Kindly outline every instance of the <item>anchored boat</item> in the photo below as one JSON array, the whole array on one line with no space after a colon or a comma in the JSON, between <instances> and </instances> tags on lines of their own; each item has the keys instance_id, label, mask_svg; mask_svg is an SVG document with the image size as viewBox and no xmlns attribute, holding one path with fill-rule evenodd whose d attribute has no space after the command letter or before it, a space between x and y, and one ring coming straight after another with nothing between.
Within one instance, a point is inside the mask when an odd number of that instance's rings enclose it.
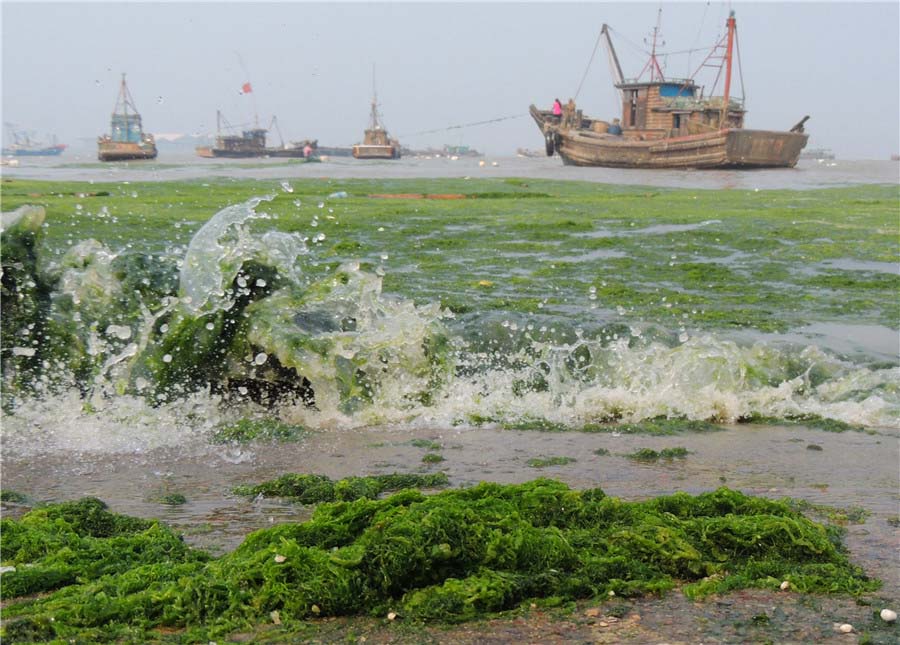
<instances>
[{"instance_id":1,"label":"anchored boat","mask_svg":"<svg viewBox=\"0 0 900 645\"><path fill-rule=\"evenodd\" d=\"M28 132L15 130L13 124L6 123L7 130L10 141L9 145L2 147L2 155L7 156L58 156L67 148L66 144L58 144L55 136L51 137L51 143L47 144L32 139Z\"/></svg>"},{"instance_id":2,"label":"anchored boat","mask_svg":"<svg viewBox=\"0 0 900 645\"><path fill-rule=\"evenodd\" d=\"M399 141L390 138L380 119L377 108L377 93L374 88L374 72L373 74L373 96L370 115L370 126L365 130L363 143L354 145L352 149L352 156L358 159L399 159L401 155L401 147Z\"/></svg>"},{"instance_id":3,"label":"anchored boat","mask_svg":"<svg viewBox=\"0 0 900 645\"><path fill-rule=\"evenodd\" d=\"M142 119L135 106L126 84L125 75L123 72L118 98L111 119L111 133L98 138L98 157L100 161L114 161L152 159L157 158L157 150L153 135L142 131Z\"/></svg>"},{"instance_id":4,"label":"anchored boat","mask_svg":"<svg viewBox=\"0 0 900 645\"><path fill-rule=\"evenodd\" d=\"M721 96L705 96L693 77L685 79L666 78L658 62L656 47L659 25L654 30L650 59L636 80L624 79L606 23L600 31L609 54L611 67L622 104L621 124L584 116L571 99L559 114L530 105L530 113L544 136L547 156L557 152L566 165L638 168L763 168L795 166L808 138L804 130L805 117L788 131L752 130L744 128L745 104L731 94L732 64L736 38L736 22L733 10L727 21L727 32L713 48L700 67L719 61L717 83L724 67L724 90ZM650 80L640 80L648 70Z\"/></svg>"},{"instance_id":5,"label":"anchored boat","mask_svg":"<svg viewBox=\"0 0 900 645\"><path fill-rule=\"evenodd\" d=\"M220 111L217 111L217 131L214 147L202 146L195 149L197 155L202 157L233 158L278 157L301 158L311 157L317 151L317 140L311 140L293 141L288 144L283 143L278 147L266 147L266 141L267 134L274 126L281 139L281 133L277 123L277 118L273 116L269 128L255 127L241 132L241 134L223 134L223 125L228 130L233 130L232 126L225 120Z\"/></svg>"}]
</instances>

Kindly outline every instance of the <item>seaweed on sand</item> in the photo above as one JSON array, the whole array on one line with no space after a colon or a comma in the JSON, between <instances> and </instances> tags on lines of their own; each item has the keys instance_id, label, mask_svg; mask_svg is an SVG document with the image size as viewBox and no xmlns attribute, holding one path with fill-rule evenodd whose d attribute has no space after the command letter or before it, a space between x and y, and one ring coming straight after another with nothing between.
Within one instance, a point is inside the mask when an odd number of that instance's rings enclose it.
<instances>
[{"instance_id":1,"label":"seaweed on sand","mask_svg":"<svg viewBox=\"0 0 900 645\"><path fill-rule=\"evenodd\" d=\"M840 545L840 529L810 522L785 502L753 498L725 488L696 496L680 493L643 502L627 502L604 495L600 488L579 492L553 480L540 479L521 485L483 484L428 496L408 489L384 499L320 504L308 522L281 525L252 533L236 551L205 563L183 556L175 566L158 564L170 555L159 552L159 560L99 578L67 581L70 587L42 598L4 608L4 638L11 641L41 638L133 639L160 627L185 629L184 640L201 641L268 622L275 611L283 623L331 615L395 612L406 619L456 622L511 608L528 599L550 597L569 599L663 593L680 584L691 598L746 587L775 589L786 579L796 592L864 593L880 586L850 562ZM20 524L35 523L50 536L58 526L47 515L42 519L24 518ZM37 552L16 561L42 563L47 553Z\"/></svg>"},{"instance_id":2,"label":"seaweed on sand","mask_svg":"<svg viewBox=\"0 0 900 645\"><path fill-rule=\"evenodd\" d=\"M362 498L374 499L384 492L390 492L410 488L441 488L449 485L449 480L444 473L428 474L424 475L396 473L363 477L348 477L335 482L323 474L285 474L277 479L251 486L247 485L235 487L234 492L239 495L289 498L304 504L314 504L337 501L351 501Z\"/></svg>"}]
</instances>

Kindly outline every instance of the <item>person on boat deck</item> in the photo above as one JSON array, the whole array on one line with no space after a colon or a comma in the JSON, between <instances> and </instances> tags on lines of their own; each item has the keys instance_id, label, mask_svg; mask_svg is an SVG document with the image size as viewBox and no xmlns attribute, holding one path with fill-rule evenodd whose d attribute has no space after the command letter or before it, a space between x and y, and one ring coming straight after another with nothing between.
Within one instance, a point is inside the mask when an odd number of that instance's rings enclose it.
<instances>
[{"instance_id":1,"label":"person on boat deck","mask_svg":"<svg viewBox=\"0 0 900 645\"><path fill-rule=\"evenodd\" d=\"M618 118L614 118L612 123L607 130L608 134L613 135L622 135L622 129L620 124L620 120Z\"/></svg>"},{"instance_id":2,"label":"person on boat deck","mask_svg":"<svg viewBox=\"0 0 900 645\"><path fill-rule=\"evenodd\" d=\"M566 126L577 126L581 124L575 123L576 117L576 105L573 99L571 97L563 109L563 124Z\"/></svg>"},{"instance_id":3,"label":"person on boat deck","mask_svg":"<svg viewBox=\"0 0 900 645\"><path fill-rule=\"evenodd\" d=\"M312 152L312 148L308 143L304 146L303 151L303 155L305 158L309 158L311 156Z\"/></svg>"},{"instance_id":4,"label":"person on boat deck","mask_svg":"<svg viewBox=\"0 0 900 645\"><path fill-rule=\"evenodd\" d=\"M552 108L552 113L557 124L561 119L562 113L562 105L558 97L554 101Z\"/></svg>"}]
</instances>

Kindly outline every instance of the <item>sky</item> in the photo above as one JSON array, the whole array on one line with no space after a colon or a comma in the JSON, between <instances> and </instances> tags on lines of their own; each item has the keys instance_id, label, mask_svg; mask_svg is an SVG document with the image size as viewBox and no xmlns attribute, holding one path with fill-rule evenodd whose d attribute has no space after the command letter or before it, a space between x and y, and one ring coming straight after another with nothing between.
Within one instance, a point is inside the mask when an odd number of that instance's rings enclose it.
<instances>
[{"instance_id":1,"label":"sky","mask_svg":"<svg viewBox=\"0 0 900 645\"><path fill-rule=\"evenodd\" d=\"M554 98L575 99L587 115L608 120L621 114L604 49L595 49L602 23L608 23L626 77L636 77L646 62L649 37L659 18L662 52L695 51L662 56L665 74L682 78L694 72L723 31L729 10L735 10L741 63L731 90L746 99L745 128L787 129L808 114L809 147L829 148L844 159L886 159L900 149L900 2L630 2L626 3L402 2L387 3L311 2L15 2L0 0L2 27L2 120L41 138L53 133L64 144L89 146L107 129L123 71L147 132L160 133L215 134L217 109L233 126L268 125L274 114L285 141L314 138L322 145L350 145L360 141L368 122L374 82L385 127L406 146L416 149L465 144L492 155L511 155L519 148L541 149L544 140L526 112L531 102L548 109ZM715 72L705 67L697 81L711 89ZM243 83L251 82L252 93L241 94ZM278 132L271 132L269 144L278 144Z\"/></svg>"}]
</instances>

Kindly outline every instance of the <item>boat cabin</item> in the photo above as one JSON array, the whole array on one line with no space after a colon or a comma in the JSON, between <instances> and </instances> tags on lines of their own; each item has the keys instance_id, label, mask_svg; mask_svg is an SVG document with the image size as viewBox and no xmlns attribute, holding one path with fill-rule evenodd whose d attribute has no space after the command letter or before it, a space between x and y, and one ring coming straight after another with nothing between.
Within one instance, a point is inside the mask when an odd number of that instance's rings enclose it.
<instances>
[{"instance_id":1,"label":"boat cabin","mask_svg":"<svg viewBox=\"0 0 900 645\"><path fill-rule=\"evenodd\" d=\"M216 139L216 149L236 153L253 153L265 149L267 129L257 128L243 131L241 135L219 135Z\"/></svg>"},{"instance_id":2,"label":"boat cabin","mask_svg":"<svg viewBox=\"0 0 900 645\"><path fill-rule=\"evenodd\" d=\"M141 115L134 113L124 113L122 114L113 114L111 118L111 140L117 142L139 143L143 140L142 123Z\"/></svg>"},{"instance_id":3,"label":"boat cabin","mask_svg":"<svg viewBox=\"0 0 900 645\"><path fill-rule=\"evenodd\" d=\"M640 131L652 131L663 136L683 136L702 133L722 128L742 128L745 111L739 101L730 99L727 113L723 123L723 97L702 97L702 90L689 79L669 79L645 82L629 81L616 84L622 95L622 125L625 136L636 135Z\"/></svg>"}]
</instances>

